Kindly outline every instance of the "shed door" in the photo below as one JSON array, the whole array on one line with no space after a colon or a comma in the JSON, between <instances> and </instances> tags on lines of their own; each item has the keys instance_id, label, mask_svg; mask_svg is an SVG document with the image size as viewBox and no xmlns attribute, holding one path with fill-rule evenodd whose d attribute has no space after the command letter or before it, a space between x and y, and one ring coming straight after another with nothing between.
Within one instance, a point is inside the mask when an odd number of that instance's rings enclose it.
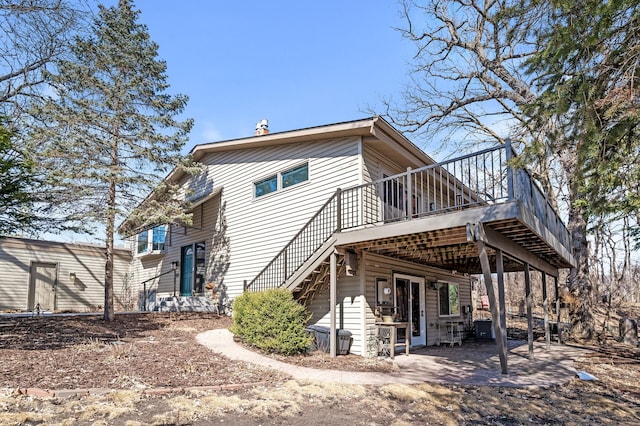
<instances>
[{"instance_id":1,"label":"shed door","mask_svg":"<svg viewBox=\"0 0 640 426\"><path fill-rule=\"evenodd\" d=\"M28 310L33 310L37 305L42 310L55 310L55 295L57 271L57 264L36 263L32 263L30 271L30 283L28 301Z\"/></svg>"}]
</instances>

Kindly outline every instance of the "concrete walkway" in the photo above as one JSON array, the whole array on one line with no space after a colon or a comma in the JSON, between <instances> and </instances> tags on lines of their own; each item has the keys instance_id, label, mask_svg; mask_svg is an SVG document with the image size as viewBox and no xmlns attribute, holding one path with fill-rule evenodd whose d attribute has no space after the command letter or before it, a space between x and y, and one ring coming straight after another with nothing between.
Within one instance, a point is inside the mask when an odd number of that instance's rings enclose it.
<instances>
[{"instance_id":1,"label":"concrete walkway","mask_svg":"<svg viewBox=\"0 0 640 426\"><path fill-rule=\"evenodd\" d=\"M295 379L349 384L376 385L397 383L412 384L428 382L467 385L481 385L514 387L551 386L566 382L577 374L573 366L573 359L585 353L583 350L563 345L552 344L550 351L544 350L544 344L535 344L533 361L527 358L528 348L523 342L509 341L510 350L508 360L509 374L501 375L495 342L465 342L462 347L428 347L415 350L409 355L396 355L394 362L398 367L398 371L387 373L352 372L310 368L293 365L271 359L249 350L234 342L233 336L227 329L218 329L201 333L197 337L197 341L211 350L234 360L244 361L282 371L290 375Z\"/></svg>"}]
</instances>

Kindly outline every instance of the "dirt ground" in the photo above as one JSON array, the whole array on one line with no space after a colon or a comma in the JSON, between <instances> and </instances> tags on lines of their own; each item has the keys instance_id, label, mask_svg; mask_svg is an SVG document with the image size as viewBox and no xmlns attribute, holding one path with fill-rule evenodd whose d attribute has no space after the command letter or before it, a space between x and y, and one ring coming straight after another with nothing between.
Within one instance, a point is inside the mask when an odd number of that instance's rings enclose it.
<instances>
[{"instance_id":1,"label":"dirt ground","mask_svg":"<svg viewBox=\"0 0 640 426\"><path fill-rule=\"evenodd\" d=\"M428 384L372 386L326 384L290 380L285 374L224 358L195 343L195 335L204 330L229 327L230 319L209 314L140 314L116 316L115 322L106 323L98 316L0 318L0 424L94 425L199 424L223 423L243 425L264 424L360 424L364 425L449 424L640 424L640 349L621 345L610 339L576 362L576 368L598 377L598 381L583 381L576 378L562 386L522 389ZM356 356L340 356L333 359L315 352L311 356L288 358L287 362L348 371L390 371L394 365L388 361L369 360ZM18 389L30 387L49 389L106 388L113 390L103 395L49 399L18 394ZM205 386L245 384L245 388L233 391L197 391L150 395L143 390L167 387Z\"/></svg>"}]
</instances>

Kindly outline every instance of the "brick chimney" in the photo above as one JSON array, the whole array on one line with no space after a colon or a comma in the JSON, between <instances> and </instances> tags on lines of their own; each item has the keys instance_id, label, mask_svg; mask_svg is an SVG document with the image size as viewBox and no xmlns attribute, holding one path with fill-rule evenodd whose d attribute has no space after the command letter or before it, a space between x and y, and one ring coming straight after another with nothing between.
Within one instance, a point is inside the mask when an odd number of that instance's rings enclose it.
<instances>
[{"instance_id":1,"label":"brick chimney","mask_svg":"<svg viewBox=\"0 0 640 426\"><path fill-rule=\"evenodd\" d=\"M256 126L255 132L255 136L267 135L269 132L268 125L268 121L267 119L263 119L257 123Z\"/></svg>"}]
</instances>

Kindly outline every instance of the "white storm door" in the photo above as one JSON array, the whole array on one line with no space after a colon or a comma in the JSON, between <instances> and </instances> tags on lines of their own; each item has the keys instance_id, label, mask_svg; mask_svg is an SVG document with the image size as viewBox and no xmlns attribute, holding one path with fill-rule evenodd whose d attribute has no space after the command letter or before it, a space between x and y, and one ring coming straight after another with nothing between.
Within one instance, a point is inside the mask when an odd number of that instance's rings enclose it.
<instances>
[{"instance_id":1,"label":"white storm door","mask_svg":"<svg viewBox=\"0 0 640 426\"><path fill-rule=\"evenodd\" d=\"M426 317L425 312L426 308L425 297L425 278L411 277L410 281L411 291L411 308L410 312L411 318L411 346L422 346L426 345Z\"/></svg>"}]
</instances>

